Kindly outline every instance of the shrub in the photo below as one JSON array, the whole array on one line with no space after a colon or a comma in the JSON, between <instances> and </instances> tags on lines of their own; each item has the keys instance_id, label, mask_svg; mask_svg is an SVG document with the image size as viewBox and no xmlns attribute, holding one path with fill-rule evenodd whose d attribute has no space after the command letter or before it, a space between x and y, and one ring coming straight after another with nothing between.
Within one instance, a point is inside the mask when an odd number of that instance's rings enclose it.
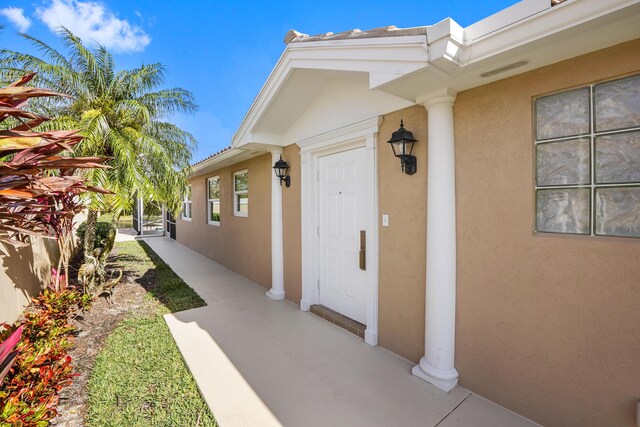
<instances>
[{"instance_id":1,"label":"shrub","mask_svg":"<svg viewBox=\"0 0 640 427\"><path fill-rule=\"evenodd\" d=\"M20 326L8 336L5 340L0 343L0 386L3 382L4 378L11 368L18 354L18 350L13 350L20 340L22 335L23 326Z\"/></svg>"},{"instance_id":2,"label":"shrub","mask_svg":"<svg viewBox=\"0 0 640 427\"><path fill-rule=\"evenodd\" d=\"M107 239L110 230L112 226L111 223L100 221L96 223L96 237L94 241L94 249L99 247L103 247ZM86 220L78 227L77 231L77 235L79 239L79 243L82 248L84 242L84 238L86 231L87 227Z\"/></svg>"},{"instance_id":3,"label":"shrub","mask_svg":"<svg viewBox=\"0 0 640 427\"><path fill-rule=\"evenodd\" d=\"M4 325L5 330L0 333L0 341L4 340L16 330L22 328L22 338L15 348L18 352L14 365L7 375L0 391L0 427L17 425L25 427L36 427L48 425L50 419L57 415L58 393L61 388L69 384L74 376L70 357L66 351L72 346L71 335L76 331L69 321L69 314L88 306L90 299L77 290L68 289L60 292L45 290L24 313L22 326L11 327Z\"/></svg>"}]
</instances>

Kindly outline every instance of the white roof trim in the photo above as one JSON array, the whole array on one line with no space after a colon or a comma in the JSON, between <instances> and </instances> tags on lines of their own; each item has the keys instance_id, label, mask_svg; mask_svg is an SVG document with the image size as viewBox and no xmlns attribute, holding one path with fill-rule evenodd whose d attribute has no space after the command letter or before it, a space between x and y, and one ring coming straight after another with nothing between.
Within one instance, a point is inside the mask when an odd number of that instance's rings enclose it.
<instances>
[{"instance_id":1,"label":"white roof trim","mask_svg":"<svg viewBox=\"0 0 640 427\"><path fill-rule=\"evenodd\" d=\"M370 85L376 86L426 67L428 63L428 52L426 36L400 36L373 39L337 40L297 43L289 44L246 115L233 138L232 147L238 147L251 142L263 142L252 140L252 130L268 107L271 101L287 78L294 69L306 69L352 71L366 72L370 74Z\"/></svg>"},{"instance_id":2,"label":"white roof trim","mask_svg":"<svg viewBox=\"0 0 640 427\"><path fill-rule=\"evenodd\" d=\"M191 171L191 176L197 175L201 171L217 163L220 163L233 157L237 155L243 151L235 149L229 149L209 158L204 160L192 166Z\"/></svg>"},{"instance_id":3,"label":"white roof trim","mask_svg":"<svg viewBox=\"0 0 640 427\"><path fill-rule=\"evenodd\" d=\"M461 75L466 67L494 57L508 58L508 52L520 50L566 30L592 22L605 21L601 18L628 8L634 14L640 0L568 0L552 8L550 0L524 0L465 28L460 27L456 22L449 18L429 27L424 27L426 35L412 35L346 39L332 39L289 43L249 109L232 140L231 149L197 166L193 170L202 169L219 158L230 158L242 152L239 148L252 143L277 145L280 140L277 135L255 133L258 124L294 69L303 69L365 72L369 75L369 88L384 90L386 85L418 71L426 69L438 76L445 86ZM466 89L506 77L502 75L494 79L466 78L464 84ZM416 93L414 100L424 94ZM527 66L518 71L527 71Z\"/></svg>"},{"instance_id":4,"label":"white roof trim","mask_svg":"<svg viewBox=\"0 0 640 427\"><path fill-rule=\"evenodd\" d=\"M325 144L330 145L337 142L344 142L346 137L353 139L360 139L372 134L377 134L381 123L381 117L374 117L369 119L365 120L337 129L299 141L297 145L301 148L301 152L312 150L316 148L318 144Z\"/></svg>"},{"instance_id":5,"label":"white roof trim","mask_svg":"<svg viewBox=\"0 0 640 427\"><path fill-rule=\"evenodd\" d=\"M638 0L569 0L551 8L548 0L526 0L474 24L469 27L465 28L465 52L460 61L461 66L465 66L531 43L562 31L638 4ZM513 22L505 22L493 21L493 17L499 15L501 19L512 15L501 15L520 5L525 6L532 6L527 9L516 9L520 14L512 16ZM541 9L534 13L536 4ZM543 3L549 7L542 8ZM471 41L468 37L475 37ZM493 25L487 25L486 21Z\"/></svg>"}]
</instances>

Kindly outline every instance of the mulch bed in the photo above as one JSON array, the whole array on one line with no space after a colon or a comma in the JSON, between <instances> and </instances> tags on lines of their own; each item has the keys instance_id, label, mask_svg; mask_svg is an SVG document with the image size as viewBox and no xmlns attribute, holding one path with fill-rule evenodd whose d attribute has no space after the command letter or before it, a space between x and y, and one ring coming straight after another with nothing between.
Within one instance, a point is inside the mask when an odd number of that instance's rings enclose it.
<instances>
[{"instance_id":1,"label":"mulch bed","mask_svg":"<svg viewBox=\"0 0 640 427\"><path fill-rule=\"evenodd\" d=\"M116 287L110 300L104 297L100 297L95 300L89 310L76 318L73 323L78 329L74 347L69 351L77 377L70 386L63 388L60 392L60 402L58 406L58 416L52 420L51 425L55 426L76 427L86 426L88 392L87 383L96 358L102 348L104 341L127 315L143 310L145 303L145 298L149 289L155 286L153 270L141 277L133 272L125 270L121 281ZM118 258L118 249L116 245L109 259L109 268L122 268L123 264Z\"/></svg>"}]
</instances>

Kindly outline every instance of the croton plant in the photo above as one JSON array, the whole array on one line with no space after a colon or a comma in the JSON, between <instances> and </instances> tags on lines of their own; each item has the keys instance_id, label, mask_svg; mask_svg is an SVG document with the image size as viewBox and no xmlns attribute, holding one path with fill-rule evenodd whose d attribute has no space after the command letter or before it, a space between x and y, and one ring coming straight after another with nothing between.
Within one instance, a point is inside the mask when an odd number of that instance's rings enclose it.
<instances>
[{"instance_id":1,"label":"croton plant","mask_svg":"<svg viewBox=\"0 0 640 427\"><path fill-rule=\"evenodd\" d=\"M66 96L48 90L25 86L35 75L30 74L0 90L0 243L18 247L30 245L29 236L39 236L57 239L61 256L53 278L52 290L46 290L33 302L34 308L23 314L23 325L5 326L0 332L0 426L12 425L31 426L47 425L50 418L55 415L59 389L70 382L73 375L67 350L70 345L69 336L74 329L68 322L69 311L87 304L90 298L75 290L65 289L73 234L73 218L84 208L79 195L88 191L108 192L101 188L88 186L76 170L90 168L104 168L105 157L72 157L73 147L82 141L82 137L77 130L42 130L47 118L23 109L31 97Z\"/></svg>"},{"instance_id":2,"label":"croton plant","mask_svg":"<svg viewBox=\"0 0 640 427\"><path fill-rule=\"evenodd\" d=\"M31 97L66 96L44 89L23 86L33 78L35 74L30 74L0 90L0 123L10 120L8 128L0 131L0 241L19 246L26 245L22 237L26 235L35 235L56 238L58 237L54 222L61 217L71 217L83 208L79 203L71 203L80 194L87 191L107 192L106 190L84 184L83 177L73 174L77 169L109 167L103 164L109 158L101 157L85 157L77 158L62 155L73 151L73 146L81 142L82 138L78 130L60 130L40 131L34 130L49 119L22 109Z\"/></svg>"},{"instance_id":3,"label":"croton plant","mask_svg":"<svg viewBox=\"0 0 640 427\"><path fill-rule=\"evenodd\" d=\"M6 129L0 131L0 241L15 246L27 246L26 236L33 235L57 239L61 257L58 265L55 283L57 288L67 285L69 259L71 254L73 219L84 207L78 196L86 191L108 192L101 188L86 185L82 177L73 173L80 169L109 167L103 164L109 158L103 157L71 157L73 146L81 142L82 138L78 130L58 130L38 131L37 127L46 122L47 118L23 109L30 98L39 97L66 96L46 89L25 86L36 74L30 74L0 90L0 125ZM60 283L60 278L65 278L65 283Z\"/></svg>"}]
</instances>

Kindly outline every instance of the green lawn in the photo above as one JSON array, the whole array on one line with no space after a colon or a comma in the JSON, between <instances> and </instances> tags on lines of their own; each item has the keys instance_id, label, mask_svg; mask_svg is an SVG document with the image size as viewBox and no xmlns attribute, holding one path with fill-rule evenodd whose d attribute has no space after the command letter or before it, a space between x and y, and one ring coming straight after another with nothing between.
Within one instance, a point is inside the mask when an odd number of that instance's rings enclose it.
<instances>
[{"instance_id":1,"label":"green lawn","mask_svg":"<svg viewBox=\"0 0 640 427\"><path fill-rule=\"evenodd\" d=\"M173 272L143 241L117 243L118 258L127 270L155 285L149 292L141 310L135 310L143 314L132 314L108 337L102 350L98 356L89 381L89 403L88 426L216 426L216 422L199 393L194 380L186 366L162 317L163 314L203 306L205 302Z\"/></svg>"}]
</instances>

